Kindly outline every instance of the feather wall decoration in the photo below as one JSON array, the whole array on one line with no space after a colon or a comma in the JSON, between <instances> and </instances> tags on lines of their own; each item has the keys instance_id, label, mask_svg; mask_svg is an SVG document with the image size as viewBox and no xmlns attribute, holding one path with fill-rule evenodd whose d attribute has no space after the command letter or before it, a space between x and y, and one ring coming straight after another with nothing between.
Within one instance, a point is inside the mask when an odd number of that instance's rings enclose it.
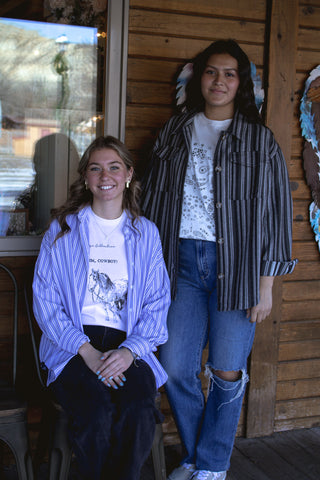
<instances>
[{"instance_id":1,"label":"feather wall decoration","mask_svg":"<svg viewBox=\"0 0 320 480\"><path fill-rule=\"evenodd\" d=\"M305 87L300 106L300 121L302 132L305 142L303 152L303 164L307 182L310 187L313 201L309 207L309 218L311 226L315 235L315 238L320 252L320 152L319 148L320 132L320 64L312 70L305 84Z\"/></svg>"},{"instance_id":2,"label":"feather wall decoration","mask_svg":"<svg viewBox=\"0 0 320 480\"><path fill-rule=\"evenodd\" d=\"M183 105L186 100L186 86L191 79L193 75L193 63L189 62L183 68L177 79L177 83L176 90L177 90L176 97L176 101L177 105Z\"/></svg>"},{"instance_id":3,"label":"feather wall decoration","mask_svg":"<svg viewBox=\"0 0 320 480\"><path fill-rule=\"evenodd\" d=\"M261 113L262 108L264 100L264 90L262 87L262 82L260 77L257 73L256 65L252 62L250 62L251 68L251 76L254 86L255 103L260 113Z\"/></svg>"}]
</instances>

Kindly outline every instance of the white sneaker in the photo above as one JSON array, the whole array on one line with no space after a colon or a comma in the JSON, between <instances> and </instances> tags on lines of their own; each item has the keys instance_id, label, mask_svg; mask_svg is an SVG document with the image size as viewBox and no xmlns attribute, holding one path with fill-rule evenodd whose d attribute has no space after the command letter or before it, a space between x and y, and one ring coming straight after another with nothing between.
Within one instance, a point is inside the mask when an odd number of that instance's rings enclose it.
<instances>
[{"instance_id":1,"label":"white sneaker","mask_svg":"<svg viewBox=\"0 0 320 480\"><path fill-rule=\"evenodd\" d=\"M191 478L193 479L191 480L225 480L226 478L227 472L225 471L217 472L213 472L205 470L196 470Z\"/></svg>"},{"instance_id":2,"label":"white sneaker","mask_svg":"<svg viewBox=\"0 0 320 480\"><path fill-rule=\"evenodd\" d=\"M194 472L195 472L196 466L193 464L184 463L184 464L177 468L173 470L173 471L166 480L190 480Z\"/></svg>"}]
</instances>

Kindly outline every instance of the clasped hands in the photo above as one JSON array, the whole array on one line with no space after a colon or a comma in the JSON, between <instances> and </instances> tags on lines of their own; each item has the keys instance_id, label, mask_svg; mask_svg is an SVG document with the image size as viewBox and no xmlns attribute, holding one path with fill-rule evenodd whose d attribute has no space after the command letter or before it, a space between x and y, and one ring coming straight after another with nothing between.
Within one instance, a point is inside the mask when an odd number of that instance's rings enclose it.
<instances>
[{"instance_id":1,"label":"clasped hands","mask_svg":"<svg viewBox=\"0 0 320 480\"><path fill-rule=\"evenodd\" d=\"M78 352L81 356L87 365L107 387L111 387L117 389L123 386L126 380L124 373L130 366L133 361L133 356L130 350L126 348L122 348L108 351L104 353L96 349L88 342L87 342L80 347Z\"/></svg>"}]
</instances>

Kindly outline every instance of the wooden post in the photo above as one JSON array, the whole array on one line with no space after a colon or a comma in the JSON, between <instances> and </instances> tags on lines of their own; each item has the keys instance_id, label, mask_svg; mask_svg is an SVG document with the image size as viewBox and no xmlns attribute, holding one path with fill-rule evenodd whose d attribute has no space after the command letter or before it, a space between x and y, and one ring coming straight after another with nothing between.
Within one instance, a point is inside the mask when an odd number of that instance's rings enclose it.
<instances>
[{"instance_id":1,"label":"wooden post","mask_svg":"<svg viewBox=\"0 0 320 480\"><path fill-rule=\"evenodd\" d=\"M268 80L267 113L266 123L272 130L283 152L287 162L290 162L292 135L292 122L294 110L295 61L297 44L298 20L298 0L273 0L270 19L270 26L266 25L266 29L270 27L269 62L268 66L269 76ZM282 294L282 282L281 277L275 280L273 291L273 309L270 317L257 327L255 340L250 362L250 381L248 393L247 422L246 437L253 437L272 434L274 430L274 415L276 392L278 356L278 345L279 329L281 318Z\"/></svg>"}]
</instances>

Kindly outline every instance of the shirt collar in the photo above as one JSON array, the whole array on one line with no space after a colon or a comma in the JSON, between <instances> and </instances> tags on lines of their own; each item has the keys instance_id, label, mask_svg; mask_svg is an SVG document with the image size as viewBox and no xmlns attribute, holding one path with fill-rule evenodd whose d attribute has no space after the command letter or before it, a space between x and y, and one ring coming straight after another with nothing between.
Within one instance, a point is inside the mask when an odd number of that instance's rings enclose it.
<instances>
[{"instance_id":1,"label":"shirt collar","mask_svg":"<svg viewBox=\"0 0 320 480\"><path fill-rule=\"evenodd\" d=\"M234 115L233 119L227 131L233 135L240 140L245 137L246 131L248 126L248 122L244 116L243 114L242 114L237 110Z\"/></svg>"},{"instance_id":2,"label":"shirt collar","mask_svg":"<svg viewBox=\"0 0 320 480\"><path fill-rule=\"evenodd\" d=\"M139 235L137 228L135 228L132 224L132 216L130 212L126 211L126 217L124 222L123 229L124 234L128 234L130 235L132 234ZM88 219L89 214L91 206L89 205L85 205L78 213L78 218L80 222L87 221Z\"/></svg>"},{"instance_id":3,"label":"shirt collar","mask_svg":"<svg viewBox=\"0 0 320 480\"><path fill-rule=\"evenodd\" d=\"M233 119L227 131L236 137L240 140L246 132L248 123L246 119L243 114L242 114L237 110L234 115ZM172 129L172 134L176 134L179 129L187 127L192 124L194 116L198 113L195 109L193 111L180 115L173 130Z\"/></svg>"},{"instance_id":4,"label":"shirt collar","mask_svg":"<svg viewBox=\"0 0 320 480\"><path fill-rule=\"evenodd\" d=\"M195 114L199 112L195 111L196 110L190 112L181 114L177 116L177 121L171 133L174 135L182 128L184 128L192 124Z\"/></svg>"}]
</instances>

